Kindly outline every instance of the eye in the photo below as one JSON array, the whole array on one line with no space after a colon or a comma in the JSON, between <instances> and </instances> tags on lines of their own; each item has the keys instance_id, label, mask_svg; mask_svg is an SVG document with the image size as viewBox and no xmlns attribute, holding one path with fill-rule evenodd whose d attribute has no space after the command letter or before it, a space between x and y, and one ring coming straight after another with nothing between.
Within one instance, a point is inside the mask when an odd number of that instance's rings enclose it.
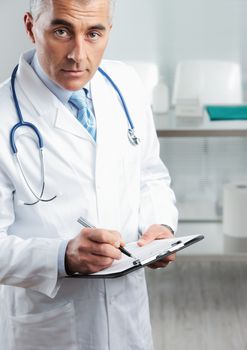
<instances>
[{"instance_id":1,"label":"eye","mask_svg":"<svg viewBox=\"0 0 247 350\"><path fill-rule=\"evenodd\" d=\"M54 30L56 31L54 32L57 37L62 38L66 38L70 37L70 35L68 31L69 30L63 29L56 29L58 30Z\"/></svg>"},{"instance_id":2,"label":"eye","mask_svg":"<svg viewBox=\"0 0 247 350\"><path fill-rule=\"evenodd\" d=\"M97 41L101 35L97 32L93 31L94 32L90 32L88 35L89 39L92 41Z\"/></svg>"}]
</instances>

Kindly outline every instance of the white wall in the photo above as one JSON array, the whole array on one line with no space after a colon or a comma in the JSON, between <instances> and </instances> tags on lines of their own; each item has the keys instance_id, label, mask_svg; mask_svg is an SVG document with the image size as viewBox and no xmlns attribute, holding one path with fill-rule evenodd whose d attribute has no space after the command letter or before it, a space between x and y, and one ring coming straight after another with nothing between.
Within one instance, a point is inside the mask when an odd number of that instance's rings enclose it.
<instances>
[{"instance_id":1,"label":"white wall","mask_svg":"<svg viewBox=\"0 0 247 350\"><path fill-rule=\"evenodd\" d=\"M240 61L247 70L247 64L245 63L246 49L245 37L246 27L247 1L243 0L149 0L118 0L117 10L115 20L115 26L112 36L111 44L107 53L110 57L129 59L127 58L158 62L162 74L166 76L169 86L173 82L175 66L180 61L184 59L218 59Z\"/></svg>"},{"instance_id":2,"label":"white wall","mask_svg":"<svg viewBox=\"0 0 247 350\"><path fill-rule=\"evenodd\" d=\"M247 14L247 1L241 0L118 0L111 40L106 56L118 59L138 59L146 61L152 61L158 63L162 72L167 78L169 85L172 84L175 66L177 62L183 59L220 59L241 61L246 76L247 74L247 60L246 39L247 27L245 18ZM0 6L0 43L1 47L0 68L0 80L6 78L17 61L20 53L31 46L26 37L23 24L23 15L28 6L28 0L2 0Z\"/></svg>"},{"instance_id":3,"label":"white wall","mask_svg":"<svg viewBox=\"0 0 247 350\"><path fill-rule=\"evenodd\" d=\"M247 1L243 0L160 0L118 0L113 30L110 44L106 56L119 59L140 59L146 61L153 61L158 63L162 72L166 74L171 83L176 63L182 59L201 58L223 59L240 61L247 70L245 59L247 55L247 44L245 40L247 30L245 22L247 11ZM28 0L17 1L13 0L1 2L0 9L0 41L2 54L0 60L0 79L6 77L18 58L20 52L31 46L26 37L22 21L23 15L28 6Z\"/></svg>"},{"instance_id":4,"label":"white wall","mask_svg":"<svg viewBox=\"0 0 247 350\"><path fill-rule=\"evenodd\" d=\"M26 50L31 47L31 45L28 40L25 33L23 22L23 17L25 12L28 8L28 0L7 0L9 1L2 0L0 3L0 46L1 50L0 61L0 81L1 81L9 76L13 68L18 62L19 56L22 51Z\"/></svg>"}]
</instances>

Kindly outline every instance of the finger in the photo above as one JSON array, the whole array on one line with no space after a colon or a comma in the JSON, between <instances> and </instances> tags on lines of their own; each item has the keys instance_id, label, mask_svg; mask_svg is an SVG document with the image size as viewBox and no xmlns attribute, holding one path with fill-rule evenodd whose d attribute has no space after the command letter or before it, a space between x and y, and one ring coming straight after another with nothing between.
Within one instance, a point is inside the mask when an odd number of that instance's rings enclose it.
<instances>
[{"instance_id":1,"label":"finger","mask_svg":"<svg viewBox=\"0 0 247 350\"><path fill-rule=\"evenodd\" d=\"M166 256L163 258L157 261L157 262L161 262L168 263L174 261L175 261L176 257L176 254L171 254L173 255Z\"/></svg>"},{"instance_id":2,"label":"finger","mask_svg":"<svg viewBox=\"0 0 247 350\"><path fill-rule=\"evenodd\" d=\"M144 231L144 233L138 242L138 246L142 246L151 242L152 241L157 239L170 238L174 237L174 236L170 229L169 229L165 226L157 224L153 224L155 225L151 225L145 233Z\"/></svg>"},{"instance_id":3,"label":"finger","mask_svg":"<svg viewBox=\"0 0 247 350\"><path fill-rule=\"evenodd\" d=\"M153 269L161 268L165 268L169 263L170 262L157 262L153 263L147 266Z\"/></svg>"},{"instance_id":4,"label":"finger","mask_svg":"<svg viewBox=\"0 0 247 350\"><path fill-rule=\"evenodd\" d=\"M160 239L168 237L168 232L165 231L167 231L163 226L159 225L152 225L141 237L138 242L139 247L140 246L143 246L153 241L153 240Z\"/></svg>"},{"instance_id":5,"label":"finger","mask_svg":"<svg viewBox=\"0 0 247 350\"><path fill-rule=\"evenodd\" d=\"M89 239L95 242L102 243L107 243L112 245L118 248L120 246L121 242L121 236L119 232L115 231L111 231L104 229L87 229L84 231L88 238Z\"/></svg>"},{"instance_id":6,"label":"finger","mask_svg":"<svg viewBox=\"0 0 247 350\"><path fill-rule=\"evenodd\" d=\"M90 258L90 262L89 263L93 264L92 265L105 268L111 266L114 260L115 259L108 258L110 257L105 257L97 255L92 254L89 258Z\"/></svg>"},{"instance_id":7,"label":"finger","mask_svg":"<svg viewBox=\"0 0 247 350\"><path fill-rule=\"evenodd\" d=\"M148 230L148 231L144 233L137 243L138 243L139 246L143 246L151 242L156 239L156 233Z\"/></svg>"},{"instance_id":8,"label":"finger","mask_svg":"<svg viewBox=\"0 0 247 350\"><path fill-rule=\"evenodd\" d=\"M118 231L114 230L109 230L109 232L111 232L117 239L118 237L118 242L120 242L120 246L124 246L125 245L125 241L123 239L121 235Z\"/></svg>"},{"instance_id":9,"label":"finger","mask_svg":"<svg viewBox=\"0 0 247 350\"><path fill-rule=\"evenodd\" d=\"M121 253L119 249L110 244L102 243L94 243L94 241L92 245L91 252L95 255L102 256L111 258L112 259L117 259L117 260L121 259Z\"/></svg>"},{"instance_id":10,"label":"finger","mask_svg":"<svg viewBox=\"0 0 247 350\"><path fill-rule=\"evenodd\" d=\"M153 268L153 269L166 267L170 262L175 261L176 257L176 254L172 254L172 255L167 256L162 259L155 262L149 265L148 266L148 267Z\"/></svg>"},{"instance_id":11,"label":"finger","mask_svg":"<svg viewBox=\"0 0 247 350\"><path fill-rule=\"evenodd\" d=\"M164 261L169 261L169 262L177 260L176 259L176 254L171 254L173 255L170 255L164 258L164 260L162 259Z\"/></svg>"}]
</instances>

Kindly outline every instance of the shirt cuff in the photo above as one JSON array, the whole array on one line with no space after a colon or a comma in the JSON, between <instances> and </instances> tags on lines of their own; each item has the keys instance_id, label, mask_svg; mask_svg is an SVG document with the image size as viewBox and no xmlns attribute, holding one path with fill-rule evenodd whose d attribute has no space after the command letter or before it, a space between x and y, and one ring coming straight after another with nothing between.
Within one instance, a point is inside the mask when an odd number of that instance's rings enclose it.
<instances>
[{"instance_id":1,"label":"shirt cuff","mask_svg":"<svg viewBox=\"0 0 247 350\"><path fill-rule=\"evenodd\" d=\"M65 254L66 250L69 240L63 240L60 245L59 247L58 256L58 277L63 277L68 276L65 269Z\"/></svg>"},{"instance_id":2,"label":"shirt cuff","mask_svg":"<svg viewBox=\"0 0 247 350\"><path fill-rule=\"evenodd\" d=\"M174 233L174 231L170 226L165 224L161 224L161 226L163 226L169 229L174 236L175 231Z\"/></svg>"}]
</instances>

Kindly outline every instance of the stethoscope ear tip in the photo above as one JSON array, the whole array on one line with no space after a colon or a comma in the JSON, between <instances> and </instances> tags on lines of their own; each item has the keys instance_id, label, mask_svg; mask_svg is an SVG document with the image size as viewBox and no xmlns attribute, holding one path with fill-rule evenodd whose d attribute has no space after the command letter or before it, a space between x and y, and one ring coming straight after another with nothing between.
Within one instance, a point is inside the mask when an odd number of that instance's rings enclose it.
<instances>
[{"instance_id":1,"label":"stethoscope ear tip","mask_svg":"<svg viewBox=\"0 0 247 350\"><path fill-rule=\"evenodd\" d=\"M17 206L23 206L25 202L22 200L18 200L17 202Z\"/></svg>"}]
</instances>

